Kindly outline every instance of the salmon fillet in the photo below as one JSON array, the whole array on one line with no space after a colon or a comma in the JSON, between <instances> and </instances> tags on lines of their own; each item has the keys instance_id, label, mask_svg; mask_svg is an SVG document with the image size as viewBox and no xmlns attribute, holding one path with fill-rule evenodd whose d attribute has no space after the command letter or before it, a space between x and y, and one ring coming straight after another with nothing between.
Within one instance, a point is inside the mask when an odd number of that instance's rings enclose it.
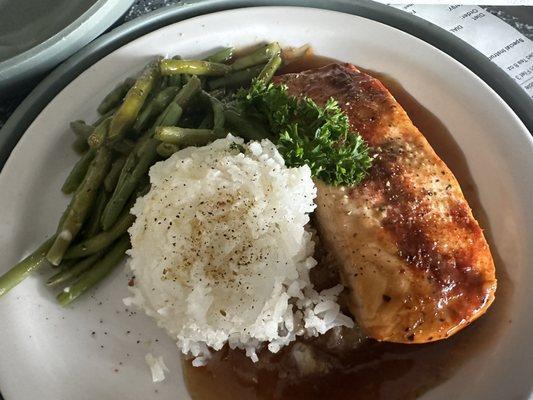
<instances>
[{"instance_id":1,"label":"salmon fillet","mask_svg":"<svg viewBox=\"0 0 533 400\"><path fill-rule=\"evenodd\" d=\"M286 84L293 95L310 97L322 105L331 97L337 100L348 116L353 130L359 132L372 148L374 158L372 167L364 181L355 187L336 187L317 181L316 220L321 238L340 266L340 276L348 292L348 306L365 334L378 340L402 343L423 343L447 338L483 314L493 301L496 288L495 268L487 242L454 176L382 83L350 64L334 64L321 68L277 77L276 82Z\"/></svg>"}]
</instances>

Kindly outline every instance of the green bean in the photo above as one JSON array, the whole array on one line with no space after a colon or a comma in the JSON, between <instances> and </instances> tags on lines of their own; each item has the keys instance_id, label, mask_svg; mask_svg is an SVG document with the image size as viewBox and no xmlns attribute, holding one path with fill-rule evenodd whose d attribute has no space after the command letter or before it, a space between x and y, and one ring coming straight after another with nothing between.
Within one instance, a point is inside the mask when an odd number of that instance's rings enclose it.
<instances>
[{"instance_id":1,"label":"green bean","mask_svg":"<svg viewBox=\"0 0 533 400\"><path fill-rule=\"evenodd\" d=\"M225 63L230 60L233 56L234 52L234 48L232 47L228 47L220 50L206 57L205 60L206 61L217 63Z\"/></svg>"},{"instance_id":2,"label":"green bean","mask_svg":"<svg viewBox=\"0 0 533 400\"><path fill-rule=\"evenodd\" d=\"M120 153L127 156L133 149L135 145L133 141L127 139L123 139L123 140L118 141L111 144L112 149L115 150Z\"/></svg>"},{"instance_id":3,"label":"green bean","mask_svg":"<svg viewBox=\"0 0 533 400\"><path fill-rule=\"evenodd\" d=\"M174 125L178 122L182 115L182 109L200 90L200 83L197 77L192 77L176 95L174 99L160 115L155 122L151 130L146 133L144 137L140 139L135 148L129 155L112 196L106 207L102 216L102 226L104 230L109 229L121 213L124 206L142 177L146 174L148 170L157 158L157 148L158 142L150 138L156 127L161 125L168 126Z\"/></svg>"},{"instance_id":4,"label":"green bean","mask_svg":"<svg viewBox=\"0 0 533 400\"><path fill-rule=\"evenodd\" d=\"M135 124L143 112L154 100L162 91L168 87L168 77L159 76L155 83L153 88L150 92L142 106L134 123Z\"/></svg>"},{"instance_id":5,"label":"green bean","mask_svg":"<svg viewBox=\"0 0 533 400\"><path fill-rule=\"evenodd\" d=\"M82 294L102 280L114 267L118 265L120 261L123 257L126 251L130 246L128 235L125 235L117 241L109 251L88 270L79 276L79 279L70 286L64 289L57 297L59 303L63 306L68 305Z\"/></svg>"},{"instance_id":6,"label":"green bean","mask_svg":"<svg viewBox=\"0 0 533 400\"><path fill-rule=\"evenodd\" d=\"M80 261L72 260L68 260L74 264L68 268L63 269L48 279L46 283L47 286L55 286L59 284L64 283L72 279L77 277L90 268L95 264L98 259L102 257L103 252L98 252Z\"/></svg>"},{"instance_id":7,"label":"green bean","mask_svg":"<svg viewBox=\"0 0 533 400\"><path fill-rule=\"evenodd\" d=\"M129 178L131 174L134 170L138 162L138 159L136 155L138 146L140 146L141 141L147 140L143 137L136 145L132 151L127 157L116 185L114 191L115 193L119 188L123 186L125 181ZM113 193L111 200L116 201L112 199L114 195Z\"/></svg>"},{"instance_id":8,"label":"green bean","mask_svg":"<svg viewBox=\"0 0 533 400\"><path fill-rule=\"evenodd\" d=\"M58 265L56 269L60 272L63 272L73 267L78 261L78 260L73 259L71 260L62 260L62 262Z\"/></svg>"},{"instance_id":9,"label":"green bean","mask_svg":"<svg viewBox=\"0 0 533 400\"><path fill-rule=\"evenodd\" d=\"M224 132L225 118L224 111L224 107L221 101L216 98L205 92L204 94L208 99L211 105L213 114L213 129L215 133L220 134Z\"/></svg>"},{"instance_id":10,"label":"green bean","mask_svg":"<svg viewBox=\"0 0 533 400\"><path fill-rule=\"evenodd\" d=\"M151 129L147 134L147 136L153 135L156 127L163 125L175 125L180 119L182 115L184 107L193 99L196 94L200 92L200 82L197 77L193 76L182 88L176 95L172 101L162 113L158 116Z\"/></svg>"},{"instance_id":11,"label":"green bean","mask_svg":"<svg viewBox=\"0 0 533 400\"><path fill-rule=\"evenodd\" d=\"M183 113L183 109L177 103L173 102L167 106L164 112L160 114L154 123L152 127L147 133L148 136L152 136L157 126L164 124L163 121L176 121L174 122L170 122L169 125L175 125L181 117Z\"/></svg>"},{"instance_id":12,"label":"green bean","mask_svg":"<svg viewBox=\"0 0 533 400\"><path fill-rule=\"evenodd\" d=\"M64 256L64 259L73 259L87 256L98 252L99 251L104 249L113 243L117 238L126 233L128 228L132 225L136 218L130 213L130 208L127 207L113 226L108 230L102 232L75 245L70 247Z\"/></svg>"},{"instance_id":13,"label":"green bean","mask_svg":"<svg viewBox=\"0 0 533 400\"><path fill-rule=\"evenodd\" d=\"M210 125L212 125L212 113L210 112L208 112L197 127L199 129L209 129Z\"/></svg>"},{"instance_id":14,"label":"green bean","mask_svg":"<svg viewBox=\"0 0 533 400\"><path fill-rule=\"evenodd\" d=\"M263 69L264 65L255 66L234 72L223 77L211 80L207 82L207 86L211 89L216 89L224 87L231 88L236 88L248 86L251 82Z\"/></svg>"},{"instance_id":15,"label":"green bean","mask_svg":"<svg viewBox=\"0 0 533 400\"><path fill-rule=\"evenodd\" d=\"M207 75L208 76L221 76L225 75L231 71L230 67L224 64L218 63L212 63L207 61L191 60L176 60L166 59L161 61L160 66L161 72L163 75L182 74Z\"/></svg>"},{"instance_id":16,"label":"green bean","mask_svg":"<svg viewBox=\"0 0 533 400\"><path fill-rule=\"evenodd\" d=\"M96 196L98 189L106 175L111 162L111 152L106 146L102 146L97 151L82 182L76 191L57 229L57 236L46 257L52 265L58 265L61 261L65 252L72 241L79 232Z\"/></svg>"},{"instance_id":17,"label":"green bean","mask_svg":"<svg viewBox=\"0 0 533 400\"><path fill-rule=\"evenodd\" d=\"M241 70L249 67L267 62L273 56L281 53L281 48L277 42L273 42L264 46L249 54L242 57L238 58L230 65L233 70Z\"/></svg>"},{"instance_id":18,"label":"green bean","mask_svg":"<svg viewBox=\"0 0 533 400\"><path fill-rule=\"evenodd\" d=\"M210 90L209 93L210 95L220 100L226 96L226 91L225 87L221 87L213 90Z\"/></svg>"},{"instance_id":19,"label":"green bean","mask_svg":"<svg viewBox=\"0 0 533 400\"><path fill-rule=\"evenodd\" d=\"M88 137L87 141L90 147L96 149L100 147L104 142L108 133L110 124L112 117L108 117L95 127L93 133Z\"/></svg>"},{"instance_id":20,"label":"green bean","mask_svg":"<svg viewBox=\"0 0 533 400\"><path fill-rule=\"evenodd\" d=\"M100 230L100 219L104 209L108 201L108 195L105 190L101 189L98 194L94 205L90 215L86 221L86 225L83 230L83 238L89 238L95 236Z\"/></svg>"},{"instance_id":21,"label":"green bean","mask_svg":"<svg viewBox=\"0 0 533 400\"><path fill-rule=\"evenodd\" d=\"M245 139L250 140L261 140L265 138L271 138L271 136L268 132L263 125L258 122L248 118L246 118L239 114L236 110L230 109L226 109L224 113L226 120L229 124L239 135Z\"/></svg>"},{"instance_id":22,"label":"green bean","mask_svg":"<svg viewBox=\"0 0 533 400\"><path fill-rule=\"evenodd\" d=\"M146 194L150 188L150 182L149 177L145 176L140 179L139 188L135 193L128 206L126 210L130 210L138 197ZM71 251L71 249L78 247L85 247L85 243L88 243L87 248L91 249L95 245L94 238L98 230L97 228L92 234L92 232L85 235L85 240L81 243L70 248L65 255L65 258L72 258L67 256ZM107 202L108 196L103 190L99 195L103 194L104 202L101 211L99 205L95 206L99 209L93 210L94 220L90 220L90 224L96 223L98 229L99 226L100 217ZM109 231L105 231L105 235L100 234L98 239L96 241L96 245L103 240L109 239ZM116 226L124 223L119 221L110 229L119 229L121 228ZM86 230L89 231L90 227ZM83 250L83 251L85 255L85 250Z\"/></svg>"},{"instance_id":23,"label":"green bean","mask_svg":"<svg viewBox=\"0 0 533 400\"><path fill-rule=\"evenodd\" d=\"M180 74L174 74L167 77L169 86L174 86L180 88L184 83L182 79L182 75ZM176 55L172 59L178 60L182 58L181 57Z\"/></svg>"},{"instance_id":24,"label":"green bean","mask_svg":"<svg viewBox=\"0 0 533 400\"><path fill-rule=\"evenodd\" d=\"M199 76L200 84L201 88L204 89L206 87L207 77L208 76Z\"/></svg>"},{"instance_id":25,"label":"green bean","mask_svg":"<svg viewBox=\"0 0 533 400\"><path fill-rule=\"evenodd\" d=\"M196 76L192 76L182 88L175 97L173 102L179 105L183 109L187 103L191 101L191 100L196 94L200 92L201 88L201 82Z\"/></svg>"},{"instance_id":26,"label":"green bean","mask_svg":"<svg viewBox=\"0 0 533 400\"><path fill-rule=\"evenodd\" d=\"M132 127L138 114L152 89L153 89L159 77L159 67L158 69L159 59L147 65L133 86L129 90L125 96L123 102L114 115L111 121L108 134L108 138L110 142L114 142L120 139L125 135L126 131Z\"/></svg>"},{"instance_id":27,"label":"green bean","mask_svg":"<svg viewBox=\"0 0 533 400\"><path fill-rule=\"evenodd\" d=\"M175 127L158 127L154 136L157 139L163 142L177 145L181 148L191 146L203 146L221 137L210 129L195 129Z\"/></svg>"},{"instance_id":28,"label":"green bean","mask_svg":"<svg viewBox=\"0 0 533 400\"><path fill-rule=\"evenodd\" d=\"M163 77L160 77L159 82L159 87L157 91L157 95L158 94L163 90L170 86L169 83L169 77L167 76Z\"/></svg>"},{"instance_id":29,"label":"green bean","mask_svg":"<svg viewBox=\"0 0 533 400\"><path fill-rule=\"evenodd\" d=\"M166 78L168 78L169 87L175 87L179 89L183 85L182 76L181 74L172 74L174 75L170 75Z\"/></svg>"},{"instance_id":30,"label":"green bean","mask_svg":"<svg viewBox=\"0 0 533 400\"><path fill-rule=\"evenodd\" d=\"M19 262L8 271L0 277L0 297L5 294L36 270L43 265L46 259L45 256L48 251L54 242L56 234L48 239L42 244L31 254Z\"/></svg>"},{"instance_id":31,"label":"green bean","mask_svg":"<svg viewBox=\"0 0 533 400\"><path fill-rule=\"evenodd\" d=\"M72 146L75 151L80 154L84 154L89 148L87 141L88 138L93 131L94 127L87 124L81 120L77 120L70 123L71 130L75 133L77 137L75 141Z\"/></svg>"},{"instance_id":32,"label":"green bean","mask_svg":"<svg viewBox=\"0 0 533 400\"><path fill-rule=\"evenodd\" d=\"M179 146L178 146L174 144L161 142L157 147L157 152L161 157L166 158L170 157L171 156L176 152L179 150Z\"/></svg>"},{"instance_id":33,"label":"green bean","mask_svg":"<svg viewBox=\"0 0 533 400\"><path fill-rule=\"evenodd\" d=\"M126 161L126 156L121 156L115 160L112 164L110 169L107 175L104 180L104 187L107 192L113 192L116 186L120 176L123 167Z\"/></svg>"},{"instance_id":34,"label":"green bean","mask_svg":"<svg viewBox=\"0 0 533 400\"><path fill-rule=\"evenodd\" d=\"M111 116L117 111L118 107L118 106L114 108L105 113L106 114L100 115L100 117L91 125L94 127L98 126L101 122Z\"/></svg>"},{"instance_id":35,"label":"green bean","mask_svg":"<svg viewBox=\"0 0 533 400\"><path fill-rule=\"evenodd\" d=\"M149 123L166 108L179 91L179 87L169 87L162 90L158 95L153 98L141 112L135 122L133 128L136 132L140 132L144 131Z\"/></svg>"},{"instance_id":36,"label":"green bean","mask_svg":"<svg viewBox=\"0 0 533 400\"><path fill-rule=\"evenodd\" d=\"M83 155L77 162L69 174L63 185L61 189L63 193L68 194L73 193L79 186L83 180L89 168L92 161L95 157L96 153L96 149L91 149Z\"/></svg>"},{"instance_id":37,"label":"green bean","mask_svg":"<svg viewBox=\"0 0 533 400\"><path fill-rule=\"evenodd\" d=\"M159 116L155 122L151 130L142 138L138 142L126 161L111 199L110 199L102 216L102 226L104 230L109 229L121 213L124 206L138 184L140 179L144 176L157 157L157 147L158 143L150 138L155 128L160 125L175 125L181 117L182 113L182 108L200 91L200 83L197 77L192 77L182 89L178 92L173 100Z\"/></svg>"},{"instance_id":38,"label":"green bean","mask_svg":"<svg viewBox=\"0 0 533 400\"><path fill-rule=\"evenodd\" d=\"M202 91L202 97L210 104L211 110L206 114L204 118L198 126L198 129L206 129L210 127L218 134L224 133L224 122L225 124L224 107L222 102L207 92Z\"/></svg>"},{"instance_id":39,"label":"green bean","mask_svg":"<svg viewBox=\"0 0 533 400\"><path fill-rule=\"evenodd\" d=\"M87 140L94 130L94 127L85 123L85 121L81 120L78 120L70 122L70 127L71 129L78 137L84 139L82 140Z\"/></svg>"},{"instance_id":40,"label":"green bean","mask_svg":"<svg viewBox=\"0 0 533 400\"><path fill-rule=\"evenodd\" d=\"M61 216L59 220L58 226L63 224L63 223L67 217L68 215L69 217L70 210L72 207L72 198L71 201L67 206L65 210Z\"/></svg>"},{"instance_id":41,"label":"green bean","mask_svg":"<svg viewBox=\"0 0 533 400\"><path fill-rule=\"evenodd\" d=\"M114 88L111 92L106 95L98 107L97 110L100 114L104 114L114 108L121 103L124 97L128 91L135 83L135 79L131 78L127 78L126 80Z\"/></svg>"},{"instance_id":42,"label":"green bean","mask_svg":"<svg viewBox=\"0 0 533 400\"><path fill-rule=\"evenodd\" d=\"M148 174L141 178L141 179L138 186L138 190L137 190L131 203L127 208L131 210L137 199L139 197L145 196L150 190L151 188L150 178Z\"/></svg>"},{"instance_id":43,"label":"green bean","mask_svg":"<svg viewBox=\"0 0 533 400\"><path fill-rule=\"evenodd\" d=\"M123 184L124 178L128 176L134 169L137 162L135 155L137 148L138 145L139 147L140 140L135 146L127 157L116 185L115 189ZM140 139L143 140L145 139Z\"/></svg>"},{"instance_id":44,"label":"green bean","mask_svg":"<svg viewBox=\"0 0 533 400\"><path fill-rule=\"evenodd\" d=\"M82 139L81 137L77 137L75 141L73 142L72 147L75 152L80 155L84 154L89 150L89 146L86 140Z\"/></svg>"},{"instance_id":45,"label":"green bean","mask_svg":"<svg viewBox=\"0 0 533 400\"><path fill-rule=\"evenodd\" d=\"M265 84L270 82L276 71L278 70L282 63L282 59L280 55L276 53L269 61L265 66L259 75L257 79Z\"/></svg>"},{"instance_id":46,"label":"green bean","mask_svg":"<svg viewBox=\"0 0 533 400\"><path fill-rule=\"evenodd\" d=\"M150 137L144 137L138 147L132 152L128 158L134 162L127 160L125 167L134 166L131 170L123 170L113 194L102 215L101 223L104 231L109 230L113 225L119 216L128 200L138 184L142 177L146 174L157 158L157 152L156 150L158 142Z\"/></svg>"}]
</instances>

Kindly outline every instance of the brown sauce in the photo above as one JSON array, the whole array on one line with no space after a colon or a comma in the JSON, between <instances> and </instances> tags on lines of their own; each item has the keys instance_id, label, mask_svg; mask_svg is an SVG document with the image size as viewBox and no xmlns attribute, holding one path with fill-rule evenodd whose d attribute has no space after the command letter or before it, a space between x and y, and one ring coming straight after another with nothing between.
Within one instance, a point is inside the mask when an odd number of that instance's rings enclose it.
<instances>
[{"instance_id":1,"label":"brown sauce","mask_svg":"<svg viewBox=\"0 0 533 400\"><path fill-rule=\"evenodd\" d=\"M188 360L183 361L185 381L193 399L207 400L244 399L340 399L378 400L413 399L445 381L467 360L486 350L494 344L500 333L510 321L506 312L512 288L503 263L493 244L490 228L464 155L444 124L418 102L397 82L389 76L373 71L364 71L381 80L406 111L412 120L456 176L471 207L480 224L491 247L498 274L498 289L495 301L487 314L462 331L447 340L421 345L392 344L366 340L354 349L332 355L321 339L308 341L307 345L323 359L333 360L328 372L300 377L291 361L291 346L274 355L266 351L260 354L260 361L255 365L242 352L225 348L215 354L206 367L193 368ZM295 72L325 65L336 61L322 57L309 56L284 68L282 73ZM314 279L327 280L336 279L325 271L316 270Z\"/></svg>"}]
</instances>

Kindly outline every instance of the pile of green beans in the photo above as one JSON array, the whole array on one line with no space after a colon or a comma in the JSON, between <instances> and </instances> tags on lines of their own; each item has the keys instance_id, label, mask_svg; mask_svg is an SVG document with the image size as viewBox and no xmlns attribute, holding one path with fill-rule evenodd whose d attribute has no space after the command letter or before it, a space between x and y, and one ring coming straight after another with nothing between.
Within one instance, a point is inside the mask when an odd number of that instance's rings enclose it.
<instances>
[{"instance_id":1,"label":"pile of green beans","mask_svg":"<svg viewBox=\"0 0 533 400\"><path fill-rule=\"evenodd\" d=\"M63 287L57 298L61 305L67 305L103 279L120 261L130 245L127 231L135 219L129 212L137 197L149 191L148 172L153 164L188 146L203 146L232 131L249 140L269 137L265 127L255 125L232 108L232 100L236 89L247 87L254 78L268 82L284 62L279 44L270 42L241 57L235 56L233 48L224 48L201 60L186 60L179 57L152 60L136 78L127 78L107 94L97 109L100 116L92 125L79 120L69 124L75 135L74 149L81 154L62 187L63 194L72 194L71 200L60 220L55 233L36 250L0 278L0 297L6 293L30 274L43 265L51 265L55 271L45 284L52 287Z\"/></svg>"}]
</instances>

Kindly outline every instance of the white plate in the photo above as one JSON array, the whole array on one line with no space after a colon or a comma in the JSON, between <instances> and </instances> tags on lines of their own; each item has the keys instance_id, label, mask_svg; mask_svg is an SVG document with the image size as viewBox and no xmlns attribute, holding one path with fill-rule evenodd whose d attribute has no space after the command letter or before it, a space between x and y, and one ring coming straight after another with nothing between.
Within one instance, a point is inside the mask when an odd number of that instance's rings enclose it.
<instances>
[{"instance_id":1,"label":"white plate","mask_svg":"<svg viewBox=\"0 0 533 400\"><path fill-rule=\"evenodd\" d=\"M247 46L260 41L279 40L285 47L311 43L318 54L342 60L393 76L413 96L445 125L463 152L489 222L484 226L492 233L495 254L502 256L513 290L498 321L493 318L495 336L490 345L462 365L449 380L424 395L423 399L524 399L531 393L533 319L528 316L529 290L533 283L532 270L527 268L533 258L533 246L528 246L528 239L533 237L533 221L528 202L533 198L533 185L529 176L533 168L533 144L528 132L511 110L487 85L456 61L420 40L380 23L341 13L311 9L270 7L241 9L211 14L171 25L142 37L115 51L88 69L63 90L38 116L18 144L0 175L0 272L5 271L52 232L68 200L58 190L76 158L68 145L73 140L67 122L77 119L93 120L98 102L111 85L137 71L154 55L180 54L186 57L198 57L218 46ZM148 318L125 309L121 299L127 295L127 275L124 268L119 268L94 293L79 300L71 308L62 309L55 303L53 294L42 286L43 276L31 277L0 300L0 387L7 400L54 399L187 399L175 346ZM164 356L171 371L166 381L153 386L144 358L147 351Z\"/></svg>"}]
</instances>

